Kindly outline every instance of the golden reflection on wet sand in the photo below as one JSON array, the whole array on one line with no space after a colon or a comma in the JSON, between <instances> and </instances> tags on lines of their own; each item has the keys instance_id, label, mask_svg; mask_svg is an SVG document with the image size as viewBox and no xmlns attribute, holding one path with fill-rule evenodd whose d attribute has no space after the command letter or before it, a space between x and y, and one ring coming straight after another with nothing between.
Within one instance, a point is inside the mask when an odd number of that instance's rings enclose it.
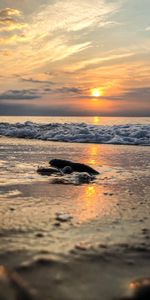
<instances>
[{"instance_id":1,"label":"golden reflection on wet sand","mask_svg":"<svg viewBox=\"0 0 150 300\"><path fill-rule=\"evenodd\" d=\"M90 185L86 185L81 188L80 194L75 203L76 210L75 215L77 222L81 223L96 219L97 217L104 216L104 214L111 214L112 212L112 206L113 206L112 202L107 200L104 193L106 189L103 185L99 185L93 182ZM86 162L88 165L92 165L93 167L94 168L98 170L98 166L103 164L103 161L100 161L100 147L99 145L91 144L90 147L87 147L86 152ZM96 176L96 181L99 180L98 176ZM102 179L102 175L100 175L101 177Z\"/></svg>"},{"instance_id":2,"label":"golden reflection on wet sand","mask_svg":"<svg viewBox=\"0 0 150 300\"><path fill-rule=\"evenodd\" d=\"M87 151L86 156L87 154L87 164L92 165L97 165L98 158L97 160L98 152L98 147L97 145L91 144Z\"/></svg>"},{"instance_id":3,"label":"golden reflection on wet sand","mask_svg":"<svg viewBox=\"0 0 150 300\"><path fill-rule=\"evenodd\" d=\"M96 219L98 217L103 217L106 215L111 214L113 213L113 209L114 201L110 201L110 199L106 198L105 193L104 195L105 188L102 186L95 185L93 182L93 184L87 185L83 187L82 188L82 193L80 193L80 196L76 199L75 204L76 209L75 214L75 218L79 223L83 223L92 220ZM117 201L116 199L115 202Z\"/></svg>"}]
</instances>

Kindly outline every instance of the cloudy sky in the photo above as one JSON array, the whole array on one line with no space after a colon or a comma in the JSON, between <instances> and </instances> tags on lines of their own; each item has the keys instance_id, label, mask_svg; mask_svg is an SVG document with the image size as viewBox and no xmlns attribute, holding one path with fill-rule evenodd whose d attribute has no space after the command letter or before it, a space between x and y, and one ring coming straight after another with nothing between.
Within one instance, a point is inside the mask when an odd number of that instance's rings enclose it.
<instances>
[{"instance_id":1,"label":"cloudy sky","mask_svg":"<svg viewBox=\"0 0 150 300\"><path fill-rule=\"evenodd\" d=\"M45 0L0 0L0 115L113 115L146 116L150 115L150 20L149 16L150 10L150 0Z\"/></svg>"}]
</instances>

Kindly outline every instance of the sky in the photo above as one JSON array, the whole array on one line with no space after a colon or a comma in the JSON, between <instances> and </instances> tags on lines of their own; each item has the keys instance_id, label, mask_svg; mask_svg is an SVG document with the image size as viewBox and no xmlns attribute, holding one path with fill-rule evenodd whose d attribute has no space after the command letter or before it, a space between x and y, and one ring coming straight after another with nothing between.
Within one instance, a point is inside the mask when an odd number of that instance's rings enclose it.
<instances>
[{"instance_id":1,"label":"sky","mask_svg":"<svg viewBox=\"0 0 150 300\"><path fill-rule=\"evenodd\" d=\"M130 116L150 116L150 0L144 0L31 0L0 0L0 115L71 115Z\"/></svg>"}]
</instances>

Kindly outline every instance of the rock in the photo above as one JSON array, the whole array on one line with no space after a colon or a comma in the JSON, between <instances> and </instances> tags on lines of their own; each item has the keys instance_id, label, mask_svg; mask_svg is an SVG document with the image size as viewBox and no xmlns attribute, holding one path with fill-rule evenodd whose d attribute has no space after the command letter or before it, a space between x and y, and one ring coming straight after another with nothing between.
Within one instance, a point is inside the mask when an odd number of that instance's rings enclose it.
<instances>
[{"instance_id":1,"label":"rock","mask_svg":"<svg viewBox=\"0 0 150 300\"><path fill-rule=\"evenodd\" d=\"M60 227L61 226L60 222L55 222L54 225L56 227Z\"/></svg>"},{"instance_id":2,"label":"rock","mask_svg":"<svg viewBox=\"0 0 150 300\"><path fill-rule=\"evenodd\" d=\"M32 293L27 285L21 277L15 272L9 272L4 266L0 266L0 299L3 300L33 300L33 293Z\"/></svg>"},{"instance_id":3,"label":"rock","mask_svg":"<svg viewBox=\"0 0 150 300\"><path fill-rule=\"evenodd\" d=\"M60 176L53 178L52 179L51 183L56 184L62 184L69 185L67 184L79 185L87 183L85 184L87 184L91 182L95 179L95 177L86 173L73 172L72 174L63 174L65 175L60 177Z\"/></svg>"},{"instance_id":4,"label":"rock","mask_svg":"<svg viewBox=\"0 0 150 300\"><path fill-rule=\"evenodd\" d=\"M81 163L75 163L67 160L57 159L53 159L49 162L51 166L57 168L61 170L66 167L68 167L68 166L72 168L73 172L85 172L89 174L93 174L97 175L100 173L89 166Z\"/></svg>"},{"instance_id":5,"label":"rock","mask_svg":"<svg viewBox=\"0 0 150 300\"><path fill-rule=\"evenodd\" d=\"M43 238L44 236L44 234L42 233L37 233L35 236L38 238Z\"/></svg>"},{"instance_id":6,"label":"rock","mask_svg":"<svg viewBox=\"0 0 150 300\"><path fill-rule=\"evenodd\" d=\"M15 208L11 207L10 206L10 211L15 211Z\"/></svg>"},{"instance_id":7,"label":"rock","mask_svg":"<svg viewBox=\"0 0 150 300\"><path fill-rule=\"evenodd\" d=\"M77 243L75 246L75 249L79 250L84 251L92 249L92 245L90 244L85 243L83 242L79 242L81 243Z\"/></svg>"},{"instance_id":8,"label":"rock","mask_svg":"<svg viewBox=\"0 0 150 300\"><path fill-rule=\"evenodd\" d=\"M85 173L75 173L74 175L74 179L77 184L88 183L89 183L94 179L92 175L91 177L88 173L84 172Z\"/></svg>"},{"instance_id":9,"label":"rock","mask_svg":"<svg viewBox=\"0 0 150 300\"><path fill-rule=\"evenodd\" d=\"M117 299L118 300L150 300L150 279L148 278L144 278L146 279L142 279L132 282L129 286L129 287L131 291L131 295L129 296Z\"/></svg>"},{"instance_id":10,"label":"rock","mask_svg":"<svg viewBox=\"0 0 150 300\"><path fill-rule=\"evenodd\" d=\"M56 220L62 222L67 222L71 220L72 218L73 217L68 214L62 213L57 213L56 216Z\"/></svg>"},{"instance_id":11,"label":"rock","mask_svg":"<svg viewBox=\"0 0 150 300\"><path fill-rule=\"evenodd\" d=\"M53 174L60 174L61 172L56 168L49 167L49 168L40 167L37 169L37 173L38 173L44 176L49 176Z\"/></svg>"},{"instance_id":12,"label":"rock","mask_svg":"<svg viewBox=\"0 0 150 300\"><path fill-rule=\"evenodd\" d=\"M72 182L63 177L59 178L61 177L56 178L52 179L51 183L54 184L64 184L62 185L72 184Z\"/></svg>"},{"instance_id":13,"label":"rock","mask_svg":"<svg viewBox=\"0 0 150 300\"><path fill-rule=\"evenodd\" d=\"M68 166L65 166L62 170L63 173L65 174L69 174L73 173L73 171L72 167Z\"/></svg>"}]
</instances>

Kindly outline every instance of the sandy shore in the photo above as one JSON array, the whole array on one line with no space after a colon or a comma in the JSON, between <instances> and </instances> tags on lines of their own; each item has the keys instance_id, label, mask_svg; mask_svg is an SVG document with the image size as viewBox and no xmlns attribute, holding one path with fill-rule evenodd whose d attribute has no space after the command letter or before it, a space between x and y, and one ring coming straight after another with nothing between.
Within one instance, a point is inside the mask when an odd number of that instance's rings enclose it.
<instances>
[{"instance_id":1,"label":"sandy shore","mask_svg":"<svg viewBox=\"0 0 150 300\"><path fill-rule=\"evenodd\" d=\"M36 292L36 299L53 299L70 300L75 299L96 300L101 299L105 300L119 298L128 293L128 286L134 280L150 276L149 266L150 230L149 211L150 207L149 196L150 192L149 181L150 168L149 161L149 147L123 146L55 143L20 139L0 138L0 166L0 236L1 240L0 247L0 264L5 266L10 270L16 270ZM54 157L72 160L89 164L100 172L95 181L89 184L78 185L70 184L53 184L52 178L39 176L36 171L38 166L48 165L48 161ZM66 214L70 217L67 222L57 222L57 214Z\"/></svg>"}]
</instances>

